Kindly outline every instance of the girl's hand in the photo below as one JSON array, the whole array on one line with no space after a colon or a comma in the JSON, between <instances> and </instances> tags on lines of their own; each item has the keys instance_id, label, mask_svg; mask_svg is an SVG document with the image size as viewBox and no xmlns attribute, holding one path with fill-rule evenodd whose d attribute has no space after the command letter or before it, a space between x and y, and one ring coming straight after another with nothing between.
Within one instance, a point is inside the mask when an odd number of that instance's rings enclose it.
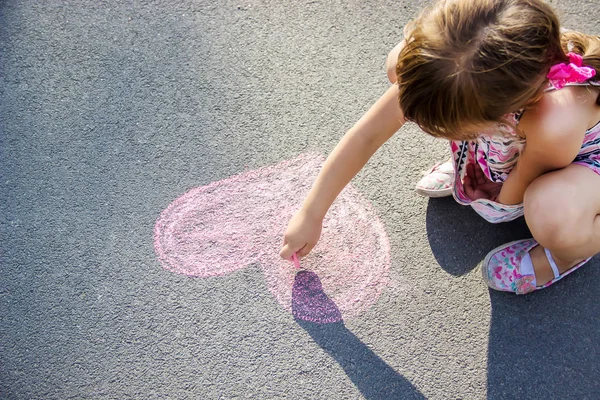
<instances>
[{"instance_id":1,"label":"girl's hand","mask_svg":"<svg viewBox=\"0 0 600 400\"><path fill-rule=\"evenodd\" d=\"M499 194L503 184L490 181L484 174L479 165L469 164L467 166L466 175L463 180L463 186L468 197L469 197L473 200L484 199L495 201Z\"/></svg>"},{"instance_id":2,"label":"girl's hand","mask_svg":"<svg viewBox=\"0 0 600 400\"><path fill-rule=\"evenodd\" d=\"M290 260L294 252L300 258L308 254L319 240L321 234L323 219L312 216L301 209L293 216L288 224L284 237L283 246L279 254L283 259Z\"/></svg>"}]
</instances>

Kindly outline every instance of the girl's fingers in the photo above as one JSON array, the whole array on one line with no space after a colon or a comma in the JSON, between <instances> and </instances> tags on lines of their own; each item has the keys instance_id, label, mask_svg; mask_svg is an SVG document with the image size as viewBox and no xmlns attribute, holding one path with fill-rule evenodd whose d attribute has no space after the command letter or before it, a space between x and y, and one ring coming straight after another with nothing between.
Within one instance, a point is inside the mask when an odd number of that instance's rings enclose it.
<instances>
[{"instance_id":1,"label":"girl's fingers","mask_svg":"<svg viewBox=\"0 0 600 400\"><path fill-rule=\"evenodd\" d=\"M470 163L467 167L467 172L466 176L469 176L471 181L473 185L480 185L484 183L485 183L485 177L483 173L479 167L475 165L471 164Z\"/></svg>"},{"instance_id":2,"label":"girl's fingers","mask_svg":"<svg viewBox=\"0 0 600 400\"><path fill-rule=\"evenodd\" d=\"M279 254L280 254L280 257L286 260L290 260L292 256L296 251L297 250L292 247L291 247L289 243L286 243L281 250Z\"/></svg>"},{"instance_id":3,"label":"girl's fingers","mask_svg":"<svg viewBox=\"0 0 600 400\"><path fill-rule=\"evenodd\" d=\"M479 189L475 191L475 195L477 199L489 199L490 197L489 193L485 192L487 191L479 190Z\"/></svg>"},{"instance_id":4,"label":"girl's fingers","mask_svg":"<svg viewBox=\"0 0 600 400\"><path fill-rule=\"evenodd\" d=\"M468 166L467 164L467 176L475 177L475 169L473 164L469 164Z\"/></svg>"},{"instance_id":5,"label":"girl's fingers","mask_svg":"<svg viewBox=\"0 0 600 400\"><path fill-rule=\"evenodd\" d=\"M311 251L315 244L310 245L308 244L298 248L297 246L292 247L289 243L284 245L279 254L284 259L290 261L292 260L292 255L296 252L297 258L301 258L307 255Z\"/></svg>"},{"instance_id":6,"label":"girl's fingers","mask_svg":"<svg viewBox=\"0 0 600 400\"><path fill-rule=\"evenodd\" d=\"M474 199L474 197L475 191L473 187L469 185L463 185L465 192L465 193L469 198Z\"/></svg>"},{"instance_id":7,"label":"girl's fingers","mask_svg":"<svg viewBox=\"0 0 600 400\"><path fill-rule=\"evenodd\" d=\"M487 179L482 170L478 165L476 168L476 171L477 183L481 185L482 184L486 183Z\"/></svg>"},{"instance_id":8,"label":"girl's fingers","mask_svg":"<svg viewBox=\"0 0 600 400\"><path fill-rule=\"evenodd\" d=\"M298 258L302 258L308 254L309 254L312 249L315 246L313 245L306 244L306 245L296 252Z\"/></svg>"},{"instance_id":9,"label":"girl's fingers","mask_svg":"<svg viewBox=\"0 0 600 400\"><path fill-rule=\"evenodd\" d=\"M484 173L479 165L470 164L466 166L466 174L463 179L463 187L467 196L474 200L483 198L484 199L491 199L498 195L501 188L501 184L491 181Z\"/></svg>"}]
</instances>

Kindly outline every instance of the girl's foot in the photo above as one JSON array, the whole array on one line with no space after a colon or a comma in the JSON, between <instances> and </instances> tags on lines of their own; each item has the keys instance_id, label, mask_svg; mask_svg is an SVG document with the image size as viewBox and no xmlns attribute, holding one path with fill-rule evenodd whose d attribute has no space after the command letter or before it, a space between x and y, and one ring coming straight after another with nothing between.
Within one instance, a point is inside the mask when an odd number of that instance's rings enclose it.
<instances>
[{"instance_id":1,"label":"girl's foot","mask_svg":"<svg viewBox=\"0 0 600 400\"><path fill-rule=\"evenodd\" d=\"M556 261L550 252L542 247L533 239L525 239L508 243L493 250L487 255L482 264L482 275L489 287L496 290L513 292L517 294L524 294L547 287L574 271L587 262L590 258L567 264Z\"/></svg>"},{"instance_id":2,"label":"girl's foot","mask_svg":"<svg viewBox=\"0 0 600 400\"><path fill-rule=\"evenodd\" d=\"M417 183L416 188L417 195L418 194L425 197L431 197L435 198L448 196L452 195L452 192L454 180L454 167L452 161L450 160L444 163L434 165L431 169L424 173L425 176Z\"/></svg>"}]
</instances>

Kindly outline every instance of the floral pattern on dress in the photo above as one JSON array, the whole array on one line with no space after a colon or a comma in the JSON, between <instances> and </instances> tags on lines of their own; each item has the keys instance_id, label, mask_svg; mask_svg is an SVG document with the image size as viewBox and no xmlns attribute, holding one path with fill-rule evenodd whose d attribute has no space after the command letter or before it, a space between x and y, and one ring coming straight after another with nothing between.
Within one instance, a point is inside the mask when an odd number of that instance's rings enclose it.
<instances>
[{"instance_id":1,"label":"floral pattern on dress","mask_svg":"<svg viewBox=\"0 0 600 400\"><path fill-rule=\"evenodd\" d=\"M466 195L462 184L468 164L477 164L491 181L501 183L505 181L518 159L525 146L525 141L518 136L516 129L523 114L522 110L515 113L507 114L504 118L507 122L498 124L494 129L483 133L477 140L469 141L450 141L450 147L452 152L455 171L453 195L457 202L463 205L470 205L478 214L491 223L498 223L511 221L523 215L523 204L511 205L506 205L485 199L479 199L473 200ZM582 165L600 174L600 122L586 131L581 148L573 163Z\"/></svg>"}]
</instances>

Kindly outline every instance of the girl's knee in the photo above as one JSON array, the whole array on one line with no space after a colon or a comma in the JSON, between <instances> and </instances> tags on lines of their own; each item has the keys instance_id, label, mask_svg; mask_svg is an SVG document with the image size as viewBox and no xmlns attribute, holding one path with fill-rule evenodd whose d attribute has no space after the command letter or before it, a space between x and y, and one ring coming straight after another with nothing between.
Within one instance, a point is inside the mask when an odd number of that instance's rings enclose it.
<instances>
[{"instance_id":1,"label":"girl's knee","mask_svg":"<svg viewBox=\"0 0 600 400\"><path fill-rule=\"evenodd\" d=\"M553 185L551 181L541 176L527 188L524 198L524 213L527 224L535 239L544 246L550 248L566 248L579 245L588 239L589 234L585 229L585 225L582 220L583 214L569 196L569 189L562 186Z\"/></svg>"}]
</instances>

